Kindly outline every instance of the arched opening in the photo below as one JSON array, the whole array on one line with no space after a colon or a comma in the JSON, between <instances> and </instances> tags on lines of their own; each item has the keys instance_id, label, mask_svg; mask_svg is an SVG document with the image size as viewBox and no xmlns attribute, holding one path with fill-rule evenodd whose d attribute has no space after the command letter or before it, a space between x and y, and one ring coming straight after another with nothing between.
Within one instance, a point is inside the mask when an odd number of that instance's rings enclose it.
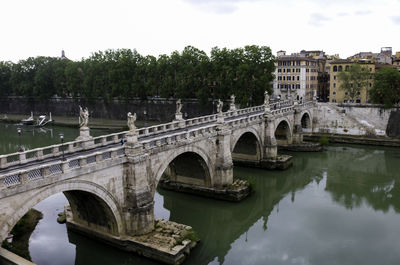
<instances>
[{"instance_id":1,"label":"arched opening","mask_svg":"<svg viewBox=\"0 0 400 265\"><path fill-rule=\"evenodd\" d=\"M260 147L259 142L255 135L251 132L247 132L240 136L240 137L235 144L232 152L232 156L233 162L246 161L259 161L260 159Z\"/></svg>"},{"instance_id":2,"label":"arched opening","mask_svg":"<svg viewBox=\"0 0 400 265\"><path fill-rule=\"evenodd\" d=\"M11 227L10 232L13 236L13 242L8 245L2 245L23 258L31 260L37 264L71 264L75 262L77 251L75 242L71 242L71 235L73 238L76 230L68 230L66 223L58 224L57 221L58 214L66 210L69 222L73 216L72 224L83 226L98 232L105 232L117 236L119 232L116 218L108 203L97 195L87 191L81 190L70 190L61 192L55 188L55 192L51 193L46 191L39 193L21 204L10 221ZM85 238L81 240L89 241L91 245L101 244L89 238Z\"/></svg>"},{"instance_id":3,"label":"arched opening","mask_svg":"<svg viewBox=\"0 0 400 265\"><path fill-rule=\"evenodd\" d=\"M310 117L308 113L304 113L301 119L301 125L303 130L306 129L311 129L311 121Z\"/></svg>"},{"instance_id":4,"label":"arched opening","mask_svg":"<svg viewBox=\"0 0 400 265\"><path fill-rule=\"evenodd\" d=\"M286 120L282 120L278 125L275 131L275 136L278 145L286 145L291 143L291 136L290 127L287 121Z\"/></svg>"},{"instance_id":5,"label":"arched opening","mask_svg":"<svg viewBox=\"0 0 400 265\"><path fill-rule=\"evenodd\" d=\"M167 167L162 175L163 180L167 179L171 181L176 182L193 185L209 187L211 184L211 180L210 173L208 167L206 163L202 157L196 153L192 152L186 152L179 155L172 160Z\"/></svg>"}]
</instances>

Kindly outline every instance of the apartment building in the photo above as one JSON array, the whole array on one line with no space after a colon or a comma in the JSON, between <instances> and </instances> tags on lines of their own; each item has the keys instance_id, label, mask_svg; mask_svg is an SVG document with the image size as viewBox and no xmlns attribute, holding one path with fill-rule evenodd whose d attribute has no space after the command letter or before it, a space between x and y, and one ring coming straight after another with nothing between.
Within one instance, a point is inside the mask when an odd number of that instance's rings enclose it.
<instances>
[{"instance_id":1,"label":"apartment building","mask_svg":"<svg viewBox=\"0 0 400 265\"><path fill-rule=\"evenodd\" d=\"M369 97L368 90L372 87L373 83L373 75L376 70L376 64L370 61L364 59L359 61L355 61L347 59L341 59L330 62L330 89L329 102L336 103L369 103ZM341 88L341 83L338 77L339 73L344 71L348 71L355 63L361 64L361 67L367 72L371 73L367 86L362 88L358 93L355 98L351 98L348 92ZM359 85L358 83L353 85Z\"/></svg>"},{"instance_id":2,"label":"apartment building","mask_svg":"<svg viewBox=\"0 0 400 265\"><path fill-rule=\"evenodd\" d=\"M319 75L325 72L325 64L326 58L323 51L306 51L304 50L299 53L295 53L287 56L285 51L278 51L275 66L275 79L273 83L274 97L287 98L289 97L297 99L311 100L313 96L313 91L319 89L318 84ZM329 79L325 75L326 82Z\"/></svg>"}]
</instances>

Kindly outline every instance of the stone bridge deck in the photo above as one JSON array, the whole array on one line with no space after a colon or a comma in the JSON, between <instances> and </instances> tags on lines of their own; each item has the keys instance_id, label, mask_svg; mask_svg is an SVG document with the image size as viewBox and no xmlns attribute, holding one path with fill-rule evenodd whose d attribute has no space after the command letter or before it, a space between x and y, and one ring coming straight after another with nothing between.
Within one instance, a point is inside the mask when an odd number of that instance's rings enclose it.
<instances>
[{"instance_id":1,"label":"stone bridge deck","mask_svg":"<svg viewBox=\"0 0 400 265\"><path fill-rule=\"evenodd\" d=\"M86 141L73 141L62 144L58 144L40 148L0 156L0 190L12 186L19 185L65 171L115 157L124 155L124 148L121 144L121 138L126 139L127 130L123 132L110 134L93 138L93 144L88 146L83 145ZM165 145L173 144L182 139L193 139L200 135L211 134L215 131L218 125L217 120L218 114L209 115L181 121L175 121L168 123L138 129L138 136L139 142L143 144L146 150ZM224 112L224 122L232 129L239 126L249 124L250 122L263 119L265 109L264 105L231 111ZM294 104L288 100L283 102L275 103L270 106L271 112L275 117L284 116L293 112ZM308 102L301 105L305 107L311 106L312 102ZM61 161L63 148L64 152L65 161Z\"/></svg>"}]
</instances>

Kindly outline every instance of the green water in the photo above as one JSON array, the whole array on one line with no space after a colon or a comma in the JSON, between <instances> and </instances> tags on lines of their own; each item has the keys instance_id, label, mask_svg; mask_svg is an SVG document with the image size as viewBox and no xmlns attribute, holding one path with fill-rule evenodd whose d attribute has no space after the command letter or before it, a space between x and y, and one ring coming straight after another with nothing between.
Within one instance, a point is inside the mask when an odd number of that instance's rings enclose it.
<instances>
[{"instance_id":1,"label":"green water","mask_svg":"<svg viewBox=\"0 0 400 265\"><path fill-rule=\"evenodd\" d=\"M25 150L27 150L54 144L61 144L60 134L64 134L64 142L72 141L79 136L79 129L75 128L58 126L48 126L40 128L36 128L32 126L25 126L21 125L0 123L0 154L5 154L18 152L20 145ZM91 129L90 134L93 136L98 136L109 133L116 132L109 130ZM21 135L18 134L18 128L21 128Z\"/></svg>"},{"instance_id":2,"label":"green water","mask_svg":"<svg viewBox=\"0 0 400 265\"><path fill-rule=\"evenodd\" d=\"M354 265L359 264L370 265L400 264L400 170L400 149L353 146L332 146L322 153L291 153L294 157L294 166L287 171L269 171L247 168L234 167L234 176L251 180L255 187L255 192L251 197L240 203L231 203L183 194L159 190L155 198L155 216L192 226L199 234L201 242L192 252L185 264L269 264L273 265L305 264L322 265L327 264ZM57 194L43 201L35 207L44 213L44 217L40 222L30 239L30 251L34 262L39 265L61 265L74 264L78 265L104 264L117 265L140 264L159 264L131 254L123 252L66 230L65 225L56 224L57 214L67 202L63 194Z\"/></svg>"}]
</instances>

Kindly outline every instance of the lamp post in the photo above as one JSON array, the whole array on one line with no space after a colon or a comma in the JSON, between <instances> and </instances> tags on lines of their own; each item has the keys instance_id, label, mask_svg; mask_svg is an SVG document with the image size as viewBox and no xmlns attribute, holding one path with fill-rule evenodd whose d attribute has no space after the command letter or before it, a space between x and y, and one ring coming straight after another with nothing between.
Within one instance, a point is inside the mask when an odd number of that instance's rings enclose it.
<instances>
[{"instance_id":1,"label":"lamp post","mask_svg":"<svg viewBox=\"0 0 400 265\"><path fill-rule=\"evenodd\" d=\"M144 123L144 127L147 127L147 118L146 114L147 114L146 110L143 111L144 117L144 121L145 119Z\"/></svg>"},{"instance_id":2,"label":"lamp post","mask_svg":"<svg viewBox=\"0 0 400 265\"><path fill-rule=\"evenodd\" d=\"M23 149L21 143L21 138L22 132L20 127L17 128L17 129L19 141L19 148L18 152L23 152Z\"/></svg>"},{"instance_id":3,"label":"lamp post","mask_svg":"<svg viewBox=\"0 0 400 265\"><path fill-rule=\"evenodd\" d=\"M64 154L64 145L63 147L64 139L64 134L62 133L59 134L61 142L62 156L62 161L66 160L65 159Z\"/></svg>"}]
</instances>

